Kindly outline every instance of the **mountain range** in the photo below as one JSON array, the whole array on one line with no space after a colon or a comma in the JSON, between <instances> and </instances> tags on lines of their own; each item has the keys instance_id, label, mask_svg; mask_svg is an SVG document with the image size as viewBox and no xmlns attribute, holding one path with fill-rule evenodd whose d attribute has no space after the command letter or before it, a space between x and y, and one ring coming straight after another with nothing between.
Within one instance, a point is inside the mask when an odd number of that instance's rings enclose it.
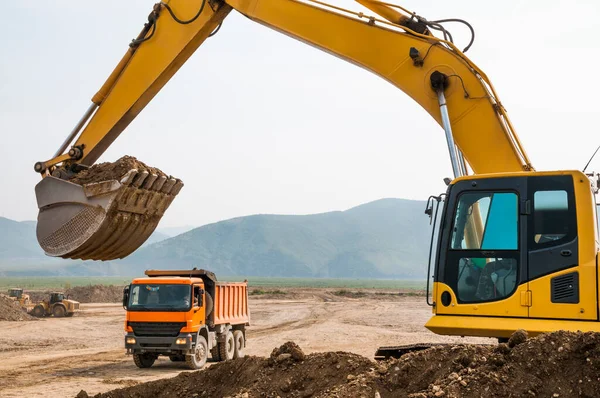
<instances>
[{"instance_id":1,"label":"mountain range","mask_svg":"<svg viewBox=\"0 0 600 398\"><path fill-rule=\"evenodd\" d=\"M169 231L157 230L142 247L125 259L107 262L62 260L45 256L35 240L35 222L18 222L0 217L0 275L10 276L37 275L73 275L84 276L107 275L141 275L145 269L207 268L222 276L242 276L384 278L416 278L425 275L430 235L429 219L423 213L426 202L400 199L382 199L346 210L308 215L275 215L263 214L235 218L199 227L170 238Z\"/></svg>"}]
</instances>

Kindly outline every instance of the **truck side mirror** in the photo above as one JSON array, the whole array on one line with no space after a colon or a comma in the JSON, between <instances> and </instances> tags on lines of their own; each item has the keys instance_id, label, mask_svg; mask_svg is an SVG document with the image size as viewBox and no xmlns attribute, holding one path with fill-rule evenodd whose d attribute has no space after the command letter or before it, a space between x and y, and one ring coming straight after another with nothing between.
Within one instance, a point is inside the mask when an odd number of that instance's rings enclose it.
<instances>
[{"instance_id":1,"label":"truck side mirror","mask_svg":"<svg viewBox=\"0 0 600 398\"><path fill-rule=\"evenodd\" d=\"M124 309L126 309L128 304L129 298L129 286L127 286L123 289L123 293L122 304Z\"/></svg>"}]
</instances>

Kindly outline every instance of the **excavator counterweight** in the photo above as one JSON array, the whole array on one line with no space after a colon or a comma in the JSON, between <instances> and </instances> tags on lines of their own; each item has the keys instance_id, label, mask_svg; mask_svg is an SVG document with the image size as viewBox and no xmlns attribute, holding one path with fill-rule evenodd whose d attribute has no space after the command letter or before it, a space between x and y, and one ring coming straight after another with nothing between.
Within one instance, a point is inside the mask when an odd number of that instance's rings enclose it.
<instances>
[{"instance_id":1,"label":"excavator counterweight","mask_svg":"<svg viewBox=\"0 0 600 398\"><path fill-rule=\"evenodd\" d=\"M112 260L125 257L142 245L155 229L167 209L184 184L181 181L147 166L131 157L125 157L114 163L103 163L82 172L70 180L66 180L50 176L43 179L35 188L39 211L37 227L37 238L46 255L74 259Z\"/></svg>"}]
</instances>

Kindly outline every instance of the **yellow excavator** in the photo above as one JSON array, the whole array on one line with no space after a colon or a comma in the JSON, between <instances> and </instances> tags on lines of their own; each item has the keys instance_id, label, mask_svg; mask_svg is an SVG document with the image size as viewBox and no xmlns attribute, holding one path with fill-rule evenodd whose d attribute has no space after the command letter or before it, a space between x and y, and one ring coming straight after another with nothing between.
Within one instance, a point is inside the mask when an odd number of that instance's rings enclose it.
<instances>
[{"instance_id":1,"label":"yellow excavator","mask_svg":"<svg viewBox=\"0 0 600 398\"><path fill-rule=\"evenodd\" d=\"M371 16L313 0L171 0L155 4L139 36L130 43L128 51L94 97L90 106L51 160L35 163L35 170L44 178L35 188L39 209L37 239L47 255L75 259L107 260L126 257L146 240L184 183L148 167L134 167L110 178L77 179L84 173L94 176L94 163L205 40L216 33L227 16L233 9L250 19L379 75L415 100L444 128L454 176L443 195L431 197L427 211L440 227L432 234L430 260L433 279L430 304L434 315L425 326L437 334L507 338L517 329L526 329L531 335L556 330L600 331L598 255L598 233L596 210L597 175L576 170L535 171L488 77L465 55L475 36L461 52L447 27L451 23L467 23L459 19L428 20L397 5L373 0L355 0L377 15Z\"/></svg>"}]
</instances>

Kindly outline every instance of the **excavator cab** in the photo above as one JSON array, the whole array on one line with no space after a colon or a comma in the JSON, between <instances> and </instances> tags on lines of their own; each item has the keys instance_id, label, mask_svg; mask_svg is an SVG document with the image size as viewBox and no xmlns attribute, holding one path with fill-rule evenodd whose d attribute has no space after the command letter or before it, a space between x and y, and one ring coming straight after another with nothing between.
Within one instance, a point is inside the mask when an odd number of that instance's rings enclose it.
<instances>
[{"instance_id":1,"label":"excavator cab","mask_svg":"<svg viewBox=\"0 0 600 398\"><path fill-rule=\"evenodd\" d=\"M14 298L18 300L22 297L23 293L23 289L19 288L12 288L8 290L9 296L9 297Z\"/></svg>"},{"instance_id":2,"label":"excavator cab","mask_svg":"<svg viewBox=\"0 0 600 398\"><path fill-rule=\"evenodd\" d=\"M552 330L597 330L598 324L596 256L598 251L595 202L588 178L581 171L562 171L496 175L477 175L457 178L448 188L441 219L434 270L433 307L435 315L425 326L438 334L468 335L507 338L515 331L515 323L533 335Z\"/></svg>"}]
</instances>

